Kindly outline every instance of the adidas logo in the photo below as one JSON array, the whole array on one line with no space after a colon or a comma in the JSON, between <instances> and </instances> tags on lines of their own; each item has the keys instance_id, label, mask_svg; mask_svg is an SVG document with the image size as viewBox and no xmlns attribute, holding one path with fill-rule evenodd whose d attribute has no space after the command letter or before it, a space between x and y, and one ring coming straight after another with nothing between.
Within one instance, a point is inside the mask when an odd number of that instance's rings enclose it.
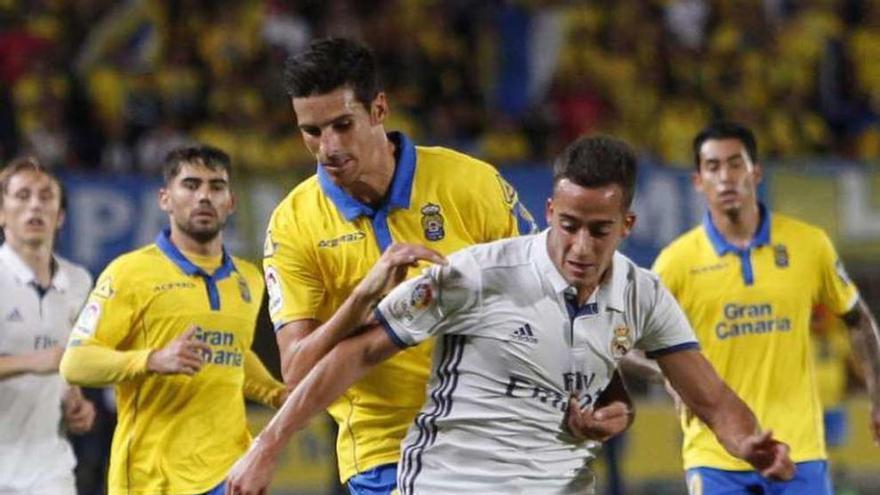
<instances>
[{"instance_id":1,"label":"adidas logo","mask_svg":"<svg viewBox=\"0 0 880 495\"><path fill-rule=\"evenodd\" d=\"M9 313L6 317L6 321L9 322L22 322L23 318L21 314L18 309L19 308L14 308L12 312Z\"/></svg>"},{"instance_id":2,"label":"adidas logo","mask_svg":"<svg viewBox=\"0 0 880 495\"><path fill-rule=\"evenodd\" d=\"M520 327L513 331L511 338L518 341L533 344L537 343L538 339L535 337L530 324L526 323L525 325Z\"/></svg>"}]
</instances>

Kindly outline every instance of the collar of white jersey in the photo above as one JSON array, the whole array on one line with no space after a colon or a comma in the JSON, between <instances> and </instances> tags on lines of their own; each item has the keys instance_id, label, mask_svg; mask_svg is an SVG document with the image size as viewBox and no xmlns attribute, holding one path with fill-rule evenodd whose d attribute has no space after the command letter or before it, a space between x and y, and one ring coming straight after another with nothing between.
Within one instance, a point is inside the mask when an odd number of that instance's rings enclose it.
<instances>
[{"instance_id":1,"label":"collar of white jersey","mask_svg":"<svg viewBox=\"0 0 880 495\"><path fill-rule=\"evenodd\" d=\"M0 248L0 259L7 267L16 279L23 284L28 284L36 282L36 278L32 270L8 244L4 243ZM65 272L61 269L60 264L53 254L52 262L54 263L54 272L50 283L52 288L61 291L68 289L68 278Z\"/></svg>"},{"instance_id":2,"label":"collar of white jersey","mask_svg":"<svg viewBox=\"0 0 880 495\"><path fill-rule=\"evenodd\" d=\"M625 311L624 297L627 281L627 258L616 250L612 259L611 276L601 283L595 295L595 300L598 304L600 311L607 308L619 311ZM563 293L570 287L550 257L547 245L549 232L549 227L533 238L536 243L537 263L540 270L555 293Z\"/></svg>"}]
</instances>

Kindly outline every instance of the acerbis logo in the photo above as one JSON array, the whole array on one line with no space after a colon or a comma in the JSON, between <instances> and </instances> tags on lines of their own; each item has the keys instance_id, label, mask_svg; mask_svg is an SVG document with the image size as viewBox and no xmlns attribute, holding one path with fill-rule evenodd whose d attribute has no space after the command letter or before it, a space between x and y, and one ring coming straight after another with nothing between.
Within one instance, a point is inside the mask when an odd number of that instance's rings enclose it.
<instances>
[{"instance_id":1,"label":"acerbis logo","mask_svg":"<svg viewBox=\"0 0 880 495\"><path fill-rule=\"evenodd\" d=\"M534 335L532 328L527 322L526 324L518 328L511 333L511 338L518 341L532 344L536 344L538 340Z\"/></svg>"}]
</instances>

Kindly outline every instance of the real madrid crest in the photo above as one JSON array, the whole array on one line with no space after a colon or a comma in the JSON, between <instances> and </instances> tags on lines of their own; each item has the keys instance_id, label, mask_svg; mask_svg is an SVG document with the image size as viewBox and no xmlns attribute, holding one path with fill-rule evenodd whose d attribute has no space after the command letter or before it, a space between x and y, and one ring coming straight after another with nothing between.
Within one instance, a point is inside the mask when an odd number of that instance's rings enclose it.
<instances>
[{"instance_id":1,"label":"real madrid crest","mask_svg":"<svg viewBox=\"0 0 880 495\"><path fill-rule=\"evenodd\" d=\"M246 279L240 275L237 277L238 281L238 286L242 300L246 303L251 303L251 293L248 285Z\"/></svg>"},{"instance_id":2,"label":"real madrid crest","mask_svg":"<svg viewBox=\"0 0 880 495\"><path fill-rule=\"evenodd\" d=\"M630 329L626 326L621 325L614 329L614 335L611 341L610 349L612 355L616 360L621 358L633 347L633 340Z\"/></svg>"},{"instance_id":3,"label":"real madrid crest","mask_svg":"<svg viewBox=\"0 0 880 495\"><path fill-rule=\"evenodd\" d=\"M445 237L444 222L440 206L432 203L428 203L419 210L422 212L421 224L423 228L425 238L431 241L439 241Z\"/></svg>"}]
</instances>

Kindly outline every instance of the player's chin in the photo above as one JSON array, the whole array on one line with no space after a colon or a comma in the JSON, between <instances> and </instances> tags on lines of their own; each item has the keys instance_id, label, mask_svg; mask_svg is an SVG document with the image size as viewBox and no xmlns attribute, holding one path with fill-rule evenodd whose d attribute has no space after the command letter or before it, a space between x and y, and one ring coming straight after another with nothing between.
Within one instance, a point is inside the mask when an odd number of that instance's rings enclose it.
<instances>
[{"instance_id":1,"label":"player's chin","mask_svg":"<svg viewBox=\"0 0 880 495\"><path fill-rule=\"evenodd\" d=\"M223 227L220 223L215 221L205 223L207 222L196 221L198 222L192 222L187 226L186 233L195 240L202 243L208 242L216 238L219 234Z\"/></svg>"}]
</instances>

